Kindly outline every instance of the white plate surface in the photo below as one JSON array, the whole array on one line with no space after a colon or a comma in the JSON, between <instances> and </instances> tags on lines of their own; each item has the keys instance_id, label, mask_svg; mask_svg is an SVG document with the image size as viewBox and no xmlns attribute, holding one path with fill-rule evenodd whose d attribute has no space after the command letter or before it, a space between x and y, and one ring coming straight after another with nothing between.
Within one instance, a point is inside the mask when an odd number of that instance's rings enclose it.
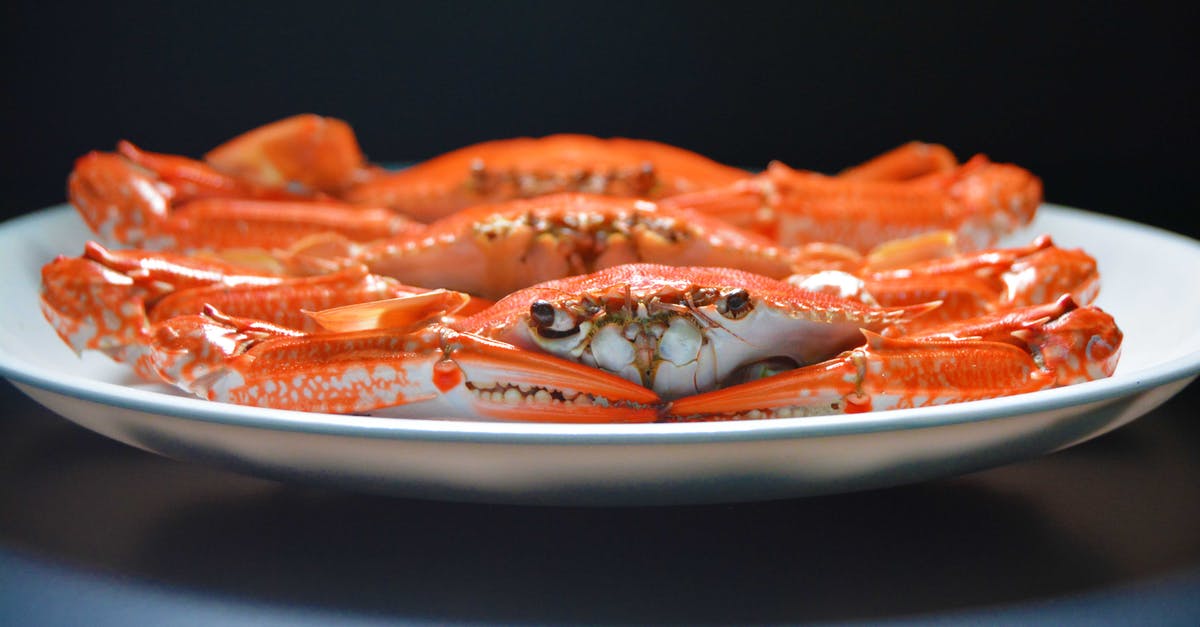
<instances>
[{"instance_id":1,"label":"white plate surface","mask_svg":"<svg viewBox=\"0 0 1200 627\"><path fill-rule=\"evenodd\" d=\"M722 423L625 425L519 424L354 417L241 407L184 397L165 386L139 382L127 369L93 353L78 357L62 344L42 317L37 304L41 266L60 253L78 255L88 234L69 206L55 207L0 224L0 304L0 373L46 407L87 428L132 445L178 459L216 465L255 475L421 498L543 504L674 504L769 499L882 487L959 474L1040 455L1090 439L1143 415L1186 386L1200 371L1200 243L1178 235L1110 217L1048 205L1020 241L1045 231L1061 246L1084 248L1099 260L1103 288L1097 304L1114 315L1126 336L1117 374L1106 380L1019 396L956 405L845 416Z\"/></svg>"}]
</instances>

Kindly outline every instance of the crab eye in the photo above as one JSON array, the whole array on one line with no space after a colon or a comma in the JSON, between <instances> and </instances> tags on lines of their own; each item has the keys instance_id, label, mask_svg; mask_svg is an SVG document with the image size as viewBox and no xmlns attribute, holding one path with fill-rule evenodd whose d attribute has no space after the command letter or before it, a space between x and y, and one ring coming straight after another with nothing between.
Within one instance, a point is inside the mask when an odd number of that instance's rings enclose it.
<instances>
[{"instance_id":1,"label":"crab eye","mask_svg":"<svg viewBox=\"0 0 1200 627\"><path fill-rule=\"evenodd\" d=\"M530 305L530 318L540 336L550 339L555 339L569 336L579 331L579 324L565 312L561 311L545 300L537 300Z\"/></svg>"},{"instance_id":2,"label":"crab eye","mask_svg":"<svg viewBox=\"0 0 1200 627\"><path fill-rule=\"evenodd\" d=\"M535 322L538 327L548 327L553 324L555 317L555 311L553 306L549 303L543 300L539 300L532 303L530 307L530 313L531 319Z\"/></svg>"},{"instance_id":3,"label":"crab eye","mask_svg":"<svg viewBox=\"0 0 1200 627\"><path fill-rule=\"evenodd\" d=\"M732 319L738 319L745 316L753 307L749 294L745 289L737 288L727 293L717 304L717 311L727 318Z\"/></svg>"}]
</instances>

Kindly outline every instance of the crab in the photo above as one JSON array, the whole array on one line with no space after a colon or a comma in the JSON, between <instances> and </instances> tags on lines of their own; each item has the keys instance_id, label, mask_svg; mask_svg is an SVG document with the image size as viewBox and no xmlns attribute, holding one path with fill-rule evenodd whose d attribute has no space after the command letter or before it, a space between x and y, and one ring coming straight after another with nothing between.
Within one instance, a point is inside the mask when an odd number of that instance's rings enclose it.
<instances>
[{"instance_id":1,"label":"crab","mask_svg":"<svg viewBox=\"0 0 1200 627\"><path fill-rule=\"evenodd\" d=\"M1110 316L1093 307L1079 307L1068 295L1054 302L935 327L909 337L889 338L882 333L937 306L881 307L805 290L792 284L733 270L632 264L519 290L480 313L457 319L431 318L427 301L419 296L352 305L312 314L328 330L309 334L259 321L228 316L208 305L201 314L170 318L155 326L149 361L160 376L184 390L210 400L297 410L395 416L576 422L632 422L795 417L959 402L1039 390L1112 374L1122 338Z\"/></svg>"},{"instance_id":2,"label":"crab","mask_svg":"<svg viewBox=\"0 0 1200 627\"><path fill-rule=\"evenodd\" d=\"M139 372L211 400L302 410L430 417L607 422L790 416L859 411L865 407L954 402L1040 389L1112 374L1122 336L1110 317L1094 307L1081 307L1068 295L1039 306L997 302L994 311L966 320L916 326L918 320L939 309L941 302L883 306L862 293L834 294L828 276L784 281L733 269L630 264L521 289L490 305L458 292L404 287L360 269L313 277L261 280L230 274L230 286L218 281L147 299L148 290L168 284L157 253L138 265L91 245L88 258L64 258L48 267L44 310L65 338L134 362ZM133 333L89 334L109 317L83 310L101 301L91 293L106 294L131 312L133 302L152 303L151 313L132 316ZM795 381L787 407L759 405L754 391L768 382ZM946 365L956 355L973 363L974 383L945 383ZM380 283L400 296L381 300L374 289L356 292L347 286ZM366 301L321 310L313 292L332 298ZM870 402L871 386L903 378L906 384L879 389L889 400ZM93 285L82 289L77 266L85 261ZM132 267L121 274L103 265ZM160 273L149 280L147 267Z\"/></svg>"},{"instance_id":3,"label":"crab","mask_svg":"<svg viewBox=\"0 0 1200 627\"><path fill-rule=\"evenodd\" d=\"M42 311L65 342L78 351L99 349L137 372L210 400L310 411L449 418L589 422L691 421L804 416L959 402L1066 385L1111 374L1120 353L1121 333L1110 316L1090 305L1099 284L1094 261L1082 251L1061 249L1043 235L1025 247L987 248L997 238L1028 222L1041 196L1040 181L1027 171L978 156L961 165L945 147L913 142L831 177L774 164L757 176L657 142L567 136L501 141L469 147L395 174L367 163L348 124L315 116L298 116L243 134L198 160L146 151L122 141L116 153L92 152L79 160L69 182L70 197L87 223L106 241L139 248L116 250L91 241L80 258L60 257L43 269Z\"/></svg>"},{"instance_id":4,"label":"crab","mask_svg":"<svg viewBox=\"0 0 1200 627\"><path fill-rule=\"evenodd\" d=\"M785 246L831 241L864 252L889 240L935 231L954 230L963 248L984 248L1029 222L1041 200L1041 180L1017 165L994 163L979 154L961 165L945 146L912 142L830 177L773 163L761 175L724 165L687 150L647 140L566 135L491 141L464 147L395 173L367 163L347 123L306 113L257 128L216 147L201 160L147 151L122 140L114 153L94 151L78 159L69 182L69 197L89 226L110 244L181 251L235 247L284 247L304 235L333 232L360 243L418 231L424 225L478 205L569 192L635 198L707 214L764 235Z\"/></svg>"}]
</instances>

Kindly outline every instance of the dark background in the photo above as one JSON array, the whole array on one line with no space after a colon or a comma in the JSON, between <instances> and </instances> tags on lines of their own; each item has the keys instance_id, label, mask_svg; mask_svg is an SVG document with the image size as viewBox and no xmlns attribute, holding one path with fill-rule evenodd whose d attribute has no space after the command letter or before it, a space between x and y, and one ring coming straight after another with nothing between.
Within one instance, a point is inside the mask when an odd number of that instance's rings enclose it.
<instances>
[{"instance_id":1,"label":"dark background","mask_svg":"<svg viewBox=\"0 0 1200 627\"><path fill-rule=\"evenodd\" d=\"M770 158L817 170L834 171L912 138L945 143L963 157L978 152L1026 166L1045 178L1048 200L1129 217L1196 236L1193 152L1198 141L1195 111L1197 10L1195 4L1007 3L513 3L147 3L66 7L40 2L7 2L0 45L4 45L3 217L61 202L66 174L76 156L127 138L149 149L198 156L227 137L265 122L300 112L315 112L351 121L371 159L388 162L420 160L483 139L568 131L653 138L681 145L732 164L761 168Z\"/></svg>"},{"instance_id":2,"label":"dark background","mask_svg":"<svg viewBox=\"0 0 1200 627\"><path fill-rule=\"evenodd\" d=\"M913 138L945 143L964 157L976 152L1024 165L1044 177L1048 200L1148 222L1197 237L1196 5L1129 3L458 3L97 3L89 7L20 0L5 3L0 19L3 70L0 219L63 202L65 178L75 157L127 137L148 149L196 155L255 125L304 111L351 121L369 155L380 162L415 161L482 139L569 131L652 138L682 145L728 163L761 168L769 159L831 172ZM1027 602L1039 613L1007 622L1138 622L1195 624L1198 574L1196 384L1144 420L1062 453L959 478L874 492L736 506L594 510L474 506L389 499L284 485L157 457L72 426L0 382L0 402L9 408L0 424L0 598L18 611L67 613L78 623L150 624L207 611L251 623L233 601L267 600L283 607L446 620L729 622L872 618ZM1120 606L1095 597L1136 582ZM47 563L95 569L96 578L51 570ZM1188 578L1163 592L1155 583L1182 570ZM296 624L294 612L274 622Z\"/></svg>"}]
</instances>

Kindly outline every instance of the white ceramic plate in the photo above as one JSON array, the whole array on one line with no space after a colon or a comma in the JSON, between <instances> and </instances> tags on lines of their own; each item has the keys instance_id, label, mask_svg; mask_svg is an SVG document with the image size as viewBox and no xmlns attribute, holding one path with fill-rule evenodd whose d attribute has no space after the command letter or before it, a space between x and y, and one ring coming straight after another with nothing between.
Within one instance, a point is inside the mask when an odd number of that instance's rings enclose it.
<instances>
[{"instance_id":1,"label":"white ceramic plate","mask_svg":"<svg viewBox=\"0 0 1200 627\"><path fill-rule=\"evenodd\" d=\"M1067 208L1047 205L1022 241L1037 233L1051 233L1060 245L1084 247L1099 260L1103 285L1098 304L1113 314L1125 333L1123 356L1115 375L1109 379L1026 395L956 405L845 416L722 423L625 425L519 424L354 417L241 407L183 397L165 386L141 383L123 367L92 353L79 358L57 339L37 306L41 266L58 254L79 254L88 234L69 206L59 206L0 224L0 304L0 373L46 407L83 426L126 443L178 459L217 465L255 475L432 499L561 504L670 504L768 499L882 487L959 474L1040 455L1087 440L1143 415L1186 386L1200 371L1200 242L1142 225Z\"/></svg>"}]
</instances>

